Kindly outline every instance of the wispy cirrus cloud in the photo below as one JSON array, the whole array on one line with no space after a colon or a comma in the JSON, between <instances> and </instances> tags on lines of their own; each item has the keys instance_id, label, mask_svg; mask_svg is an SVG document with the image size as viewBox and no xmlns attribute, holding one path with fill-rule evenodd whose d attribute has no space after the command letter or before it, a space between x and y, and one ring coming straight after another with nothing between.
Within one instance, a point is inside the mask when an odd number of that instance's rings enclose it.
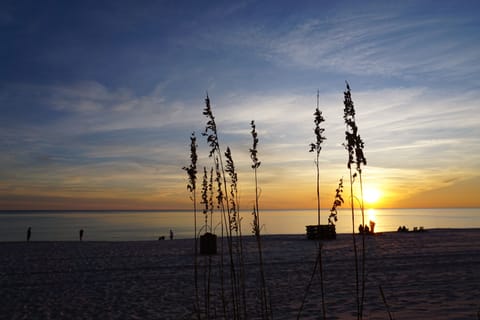
<instances>
[{"instance_id":1,"label":"wispy cirrus cloud","mask_svg":"<svg viewBox=\"0 0 480 320\"><path fill-rule=\"evenodd\" d=\"M127 129L157 128L164 126L192 122L197 116L185 101L167 101L164 97L160 86L149 94L138 96L130 90L122 88L112 90L97 82L82 82L70 85L36 85L26 84L7 86L0 93L5 108L10 109L30 110L39 116L33 119L24 118L26 125L42 126L42 114L50 122L54 123L56 128L62 129L64 133L74 132L74 130L91 132L100 131L109 131ZM13 114L18 124L18 114ZM5 118L9 117L8 112ZM8 126L8 121L4 123Z\"/></svg>"},{"instance_id":2,"label":"wispy cirrus cloud","mask_svg":"<svg viewBox=\"0 0 480 320\"><path fill-rule=\"evenodd\" d=\"M338 12L324 18L311 18L307 20L301 20L286 30L282 27L272 28L261 24L218 31L211 35L202 35L203 43L218 43L250 49L256 54L277 65L295 68L325 70L331 72L362 76L377 75L388 77L396 77L406 80L435 80L440 76L445 81L472 79L480 72L480 68L476 62L479 57L480 48L478 32L473 31L480 27L477 20L473 18L460 18L446 13L442 16L430 16L426 14L411 14L407 19L404 12L373 11L366 13L359 12L348 16Z\"/></svg>"}]
</instances>

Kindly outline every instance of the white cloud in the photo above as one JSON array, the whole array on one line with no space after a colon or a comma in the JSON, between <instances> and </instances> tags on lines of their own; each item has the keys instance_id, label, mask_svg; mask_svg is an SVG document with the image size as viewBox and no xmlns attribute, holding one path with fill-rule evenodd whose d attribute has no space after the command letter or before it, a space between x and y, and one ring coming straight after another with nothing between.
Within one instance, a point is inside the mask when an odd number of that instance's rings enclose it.
<instances>
[{"instance_id":1,"label":"white cloud","mask_svg":"<svg viewBox=\"0 0 480 320\"><path fill-rule=\"evenodd\" d=\"M131 129L160 128L166 126L189 126L197 120L201 114L201 100L194 103L185 100L169 101L164 97L162 85L160 85L148 94L140 96L126 88L110 89L97 82L83 82L70 85L49 85L15 84L5 86L0 93L0 98L5 109L17 109L23 112L22 116L35 112L40 115L35 123L28 122L22 123L20 116L12 115L16 130L24 125L32 131L39 127L46 132L62 133L63 135L113 131ZM4 121L7 128L12 127L13 122ZM44 125L41 119L44 114L48 121ZM53 112L55 116L51 118Z\"/></svg>"},{"instance_id":2,"label":"white cloud","mask_svg":"<svg viewBox=\"0 0 480 320\"><path fill-rule=\"evenodd\" d=\"M209 36L206 43L210 43L210 39L218 43L221 38L224 44L248 48L277 65L308 69L317 69L363 76L374 75L391 76L419 80L427 78L434 79L442 76L446 82L452 77L458 80L467 75L480 72L480 68L477 63L480 48L477 35L465 33L464 29L473 25L476 21L447 17L430 17L404 16L400 13L373 12L368 14L358 14L346 17L341 15L331 17L305 20L293 26L288 30L269 29L258 24L233 30L223 30Z\"/></svg>"}]
</instances>

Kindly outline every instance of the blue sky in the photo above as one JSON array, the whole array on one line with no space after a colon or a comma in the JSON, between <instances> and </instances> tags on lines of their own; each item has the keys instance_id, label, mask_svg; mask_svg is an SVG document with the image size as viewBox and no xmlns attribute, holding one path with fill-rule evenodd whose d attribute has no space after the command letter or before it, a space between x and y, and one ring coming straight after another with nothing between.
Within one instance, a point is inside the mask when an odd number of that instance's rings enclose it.
<instances>
[{"instance_id":1,"label":"blue sky","mask_svg":"<svg viewBox=\"0 0 480 320\"><path fill-rule=\"evenodd\" d=\"M190 204L186 190L186 179L181 167L189 162L189 136L192 131L198 133L202 165L210 166L201 134L205 121L201 113L206 90L211 97L223 146L231 145L239 173L243 205L249 207L252 200L252 180L248 152L251 142L249 122L255 119L259 133L260 180L264 207L315 207L315 170L308 146L313 139L313 116L318 88L327 137L321 156L322 196L329 207L338 178L348 175L345 163L343 112L343 93L346 79L350 83L368 164L365 169L366 187L381 191L381 206L479 206L480 146L480 32L479 3L475 1L370 1L207 1L3 1L0 5L0 38L3 49L0 54L0 99L2 135L0 142L0 209L103 208L188 208Z\"/></svg>"}]
</instances>

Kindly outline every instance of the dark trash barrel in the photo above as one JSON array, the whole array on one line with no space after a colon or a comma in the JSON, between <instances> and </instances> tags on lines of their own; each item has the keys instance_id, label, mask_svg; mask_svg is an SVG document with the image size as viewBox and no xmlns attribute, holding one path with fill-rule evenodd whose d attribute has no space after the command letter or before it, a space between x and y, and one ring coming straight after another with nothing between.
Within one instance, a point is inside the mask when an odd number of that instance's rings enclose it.
<instances>
[{"instance_id":1,"label":"dark trash barrel","mask_svg":"<svg viewBox=\"0 0 480 320\"><path fill-rule=\"evenodd\" d=\"M204 235L200 236L200 254L205 255L217 254L217 237L215 234L209 233L205 233Z\"/></svg>"}]
</instances>

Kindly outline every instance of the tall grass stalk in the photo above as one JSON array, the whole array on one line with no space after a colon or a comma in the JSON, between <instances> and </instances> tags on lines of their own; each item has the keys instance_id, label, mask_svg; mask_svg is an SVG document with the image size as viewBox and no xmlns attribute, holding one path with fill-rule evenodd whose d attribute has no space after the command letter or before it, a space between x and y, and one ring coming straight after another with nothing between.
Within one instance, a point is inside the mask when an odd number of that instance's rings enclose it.
<instances>
[{"instance_id":1,"label":"tall grass stalk","mask_svg":"<svg viewBox=\"0 0 480 320\"><path fill-rule=\"evenodd\" d=\"M324 280L322 254L322 246L320 230L320 171L319 158L322 147L320 146L326 138L323 134L324 133L324 129L320 127L320 124L325 121L319 108L319 91L317 90L316 108L314 114L314 120L315 128L314 126L315 141L309 144L310 148L309 152L315 152L315 158L314 162L316 167L316 179L317 213L318 235L317 233L318 241L318 251L311 277L307 285L303 299L297 315L297 319L300 319L301 314L313 280L318 268L319 270L320 277L322 313L323 319L326 319L326 310L325 299Z\"/></svg>"},{"instance_id":2,"label":"tall grass stalk","mask_svg":"<svg viewBox=\"0 0 480 320\"><path fill-rule=\"evenodd\" d=\"M330 215L328 221L329 225L335 225L338 220L338 212L337 208L341 206L344 202L344 200L342 196L343 190L343 176L339 181L338 188L337 186L335 198L332 207L330 210Z\"/></svg>"},{"instance_id":3,"label":"tall grass stalk","mask_svg":"<svg viewBox=\"0 0 480 320\"><path fill-rule=\"evenodd\" d=\"M191 193L191 199L193 202L194 230L194 238L195 246L194 253L194 279L195 301L195 308L198 318L200 319L199 297L198 288L198 248L197 225L196 187L197 173L197 162L198 158L196 150L197 150L196 138L195 133L192 133L190 139L190 156L191 162L188 167L181 168L187 172L188 180L187 188Z\"/></svg>"},{"instance_id":4,"label":"tall grass stalk","mask_svg":"<svg viewBox=\"0 0 480 320\"><path fill-rule=\"evenodd\" d=\"M316 178L317 207L317 220L319 226L320 224L320 172L319 159L320 153L322 149L321 145L326 138L323 134L325 129L320 127L320 124L325 121L324 116L323 118L322 113L319 109L319 91L317 91L317 98L316 109L314 113L314 119L315 129L314 127L315 141L310 144L310 148L309 152L315 152Z\"/></svg>"},{"instance_id":5,"label":"tall grass stalk","mask_svg":"<svg viewBox=\"0 0 480 320\"><path fill-rule=\"evenodd\" d=\"M209 214L211 211L211 207L210 209L211 202L209 198L209 178L207 170L206 166L205 168L204 166L203 171L202 189L201 196L202 200L201 203L204 206L203 211L203 226L202 228L206 231L204 232L208 232L209 224Z\"/></svg>"},{"instance_id":6,"label":"tall grass stalk","mask_svg":"<svg viewBox=\"0 0 480 320\"><path fill-rule=\"evenodd\" d=\"M360 313L362 319L363 317L363 310L365 297L366 279L366 269L365 271L366 263L366 243L365 239L367 234L364 232L362 234L362 278L361 294ZM360 205L362 220L362 224L365 228L365 220L364 205L363 188L362 171L360 166L357 161L357 170L359 174L360 192Z\"/></svg>"},{"instance_id":7,"label":"tall grass stalk","mask_svg":"<svg viewBox=\"0 0 480 320\"><path fill-rule=\"evenodd\" d=\"M320 126L325 120L319 108L319 92L317 89L317 93L316 108L314 114L314 120L315 128L314 126L315 141L310 144L310 152L315 152L316 180L317 211L317 220L319 229L318 230L320 233L320 223L321 225L320 216L320 166L319 161L320 153L322 149L322 143L327 139L324 135L325 129ZM322 302L322 311L323 319L326 319L326 312L324 283L324 279L322 257L322 249L321 236L319 232L318 237L319 242L318 247L318 261L320 277L321 294Z\"/></svg>"},{"instance_id":8,"label":"tall grass stalk","mask_svg":"<svg viewBox=\"0 0 480 320\"><path fill-rule=\"evenodd\" d=\"M209 154L214 160L216 175L217 188L218 195L217 197L222 216L221 272L221 276L223 280L223 267L224 263L223 258L223 233L225 230L227 242L230 271L230 276L232 315L232 319L240 319L241 301L239 298L238 277L234 261L233 233L235 229L236 219L231 216L235 211L231 207L235 200L230 198L227 187L226 172L223 161L223 155L221 151L215 119L211 108L210 99L207 93L205 101L205 107L202 114L207 117L207 121L205 130L202 134L207 137L207 142L211 148ZM226 316L227 304L224 293L224 281L221 279L224 312Z\"/></svg>"},{"instance_id":9,"label":"tall grass stalk","mask_svg":"<svg viewBox=\"0 0 480 320\"><path fill-rule=\"evenodd\" d=\"M301 314L303 310L310 288L313 282L314 277L316 273L316 271L321 259L320 260L321 254L317 255L312 273L306 288L305 291L297 316L297 320L300 320ZM321 249L319 249L319 252L321 252Z\"/></svg>"},{"instance_id":10,"label":"tall grass stalk","mask_svg":"<svg viewBox=\"0 0 480 320\"><path fill-rule=\"evenodd\" d=\"M260 293L261 297L262 319L272 319L273 317L271 303L269 299L268 290L266 283L265 272L264 267L262 245L260 231L261 229L259 207L259 199L258 178L257 171L261 164L257 156L258 152L257 147L259 141L254 120L251 120L251 133L253 142L250 150L250 156L252 160L252 164L251 166L254 172L255 196L255 202L252 214L253 216L253 227L252 231L256 239L259 257L260 275Z\"/></svg>"},{"instance_id":11,"label":"tall grass stalk","mask_svg":"<svg viewBox=\"0 0 480 320\"><path fill-rule=\"evenodd\" d=\"M207 117L207 121L205 129L202 135L207 137L207 142L210 147L209 157L213 159L215 171L216 192L217 206L220 210L221 241L220 244L220 266L219 264L220 277L221 297L224 316L227 316L227 307L228 303L225 294L224 251L224 229L226 218L224 199L222 184L222 172L224 176L223 163L220 167L221 155L220 146L218 141L217 126L211 108L208 93L205 99L205 107L202 114Z\"/></svg>"},{"instance_id":12,"label":"tall grass stalk","mask_svg":"<svg viewBox=\"0 0 480 320\"><path fill-rule=\"evenodd\" d=\"M227 308L228 302L225 293L225 277L224 268L225 264L224 259L224 254L225 250L224 245L224 227L226 224L226 217L225 213L223 193L222 184L222 179L218 157L214 156L215 160L214 162L215 168L214 172L216 185L217 187L216 192L217 208L220 209L220 223L221 231L220 254L220 262L219 266L220 276L221 298L222 302L224 316L227 317Z\"/></svg>"},{"instance_id":13,"label":"tall grass stalk","mask_svg":"<svg viewBox=\"0 0 480 320\"><path fill-rule=\"evenodd\" d=\"M360 319L360 300L359 277L358 254L358 247L356 242L355 229L355 219L354 200L353 196L350 197L351 203L352 226L352 234L354 254L355 276L356 293L355 298L356 296L357 315L357 319ZM350 186L350 194L353 195L353 181L354 179L351 168L349 168Z\"/></svg>"},{"instance_id":14,"label":"tall grass stalk","mask_svg":"<svg viewBox=\"0 0 480 320\"><path fill-rule=\"evenodd\" d=\"M203 209L204 219L204 225L201 230L205 230L205 232L213 232L212 226L213 214L213 167L210 171L210 175L208 175L207 169L205 166L202 171L204 171L202 183L202 193L201 191L202 199L201 204L205 205ZM210 297L211 275L212 259L211 255L206 255L204 261L204 303L205 315L206 319L210 319Z\"/></svg>"},{"instance_id":15,"label":"tall grass stalk","mask_svg":"<svg viewBox=\"0 0 480 320\"><path fill-rule=\"evenodd\" d=\"M387 310L388 316L389 316L389 320L393 320L393 317L391 313L389 304L388 303L384 294L384 293L383 289L381 285L379 285L379 288L382 299Z\"/></svg>"},{"instance_id":16,"label":"tall grass stalk","mask_svg":"<svg viewBox=\"0 0 480 320\"><path fill-rule=\"evenodd\" d=\"M334 225L338 219L337 218L337 207L341 206L343 202L342 194L343 190L343 178L339 180L339 185L336 190L336 193L329 218L329 224ZM297 315L297 320L300 319L301 313L302 311L311 286L313 282L314 276L316 272L318 266L321 270L323 268L322 263L323 265L321 251L322 248L320 246L319 250L310 279L305 290L305 293L300 306L299 311ZM323 274L321 274L321 281L323 281ZM326 314L322 314L324 319L326 318ZM319 241L319 247L321 244Z\"/></svg>"},{"instance_id":17,"label":"tall grass stalk","mask_svg":"<svg viewBox=\"0 0 480 320\"><path fill-rule=\"evenodd\" d=\"M226 171L230 177L230 213L229 218L231 219L229 225L232 235L234 232L235 236L232 240L235 240L232 247L235 251L239 273L240 274L236 277L237 283L236 289L237 291L237 297L242 297L242 302L241 304L244 318L247 318L245 283L244 261L243 254L243 249L240 212L238 196L238 178L234 163L233 157L230 149L228 146L225 153L226 161Z\"/></svg>"},{"instance_id":18,"label":"tall grass stalk","mask_svg":"<svg viewBox=\"0 0 480 320\"><path fill-rule=\"evenodd\" d=\"M366 160L363 153L364 143L359 134L355 119L355 114L354 105L351 96L350 87L347 81L346 83L346 91L344 91L344 118L346 126L345 137L346 137L346 141L344 145L348 153L348 159L347 166L349 170L350 180L351 203L352 221L352 234L354 251L355 263L356 289L357 315L357 319L363 319L363 305L364 301L366 280L365 265L365 233L362 233L362 267L361 296L360 294L360 290L358 258L358 250L355 235L355 213L353 184L358 172L360 179L360 204L362 216L362 226L365 225L364 218L363 186L362 175L362 165L366 165ZM352 164L356 165L355 174L352 169Z\"/></svg>"}]
</instances>

